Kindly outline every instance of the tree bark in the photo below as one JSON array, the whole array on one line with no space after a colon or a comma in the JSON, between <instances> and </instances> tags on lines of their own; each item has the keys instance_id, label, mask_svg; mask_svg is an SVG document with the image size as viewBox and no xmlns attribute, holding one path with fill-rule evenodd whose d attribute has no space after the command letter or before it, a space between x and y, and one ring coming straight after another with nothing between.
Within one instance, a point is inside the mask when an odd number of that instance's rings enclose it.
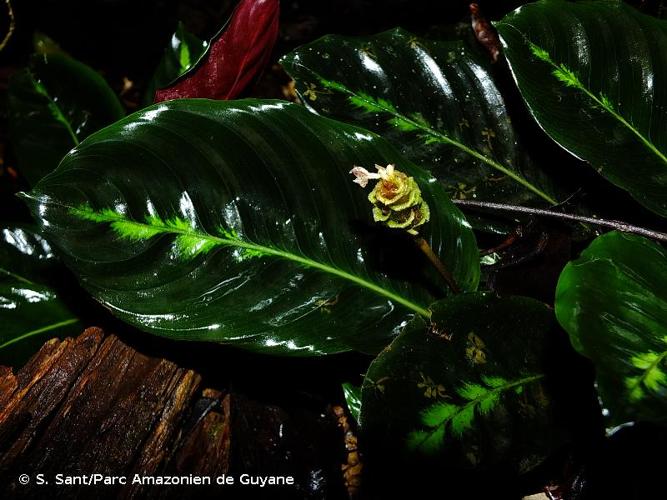
<instances>
[{"instance_id":1,"label":"tree bark","mask_svg":"<svg viewBox=\"0 0 667 500\"><path fill-rule=\"evenodd\" d=\"M98 328L89 328L76 339L51 340L16 374L6 367L0 367L0 498L154 498L186 498L212 494L228 498L340 498L345 497L340 466L344 448L335 417L327 407L323 409L324 418L302 418L286 409L219 388L205 386L200 374L164 358L142 354L113 335L107 335ZM211 478L211 486L158 486L132 483L135 477L195 476ZM96 474L125 477L126 484L102 485L56 485L58 474L69 477ZM282 475L294 477L294 485L262 488L238 485L243 473L254 475ZM224 475L233 477L236 485L215 485L216 478ZM30 482L24 486L19 479L22 474L28 474ZM38 485L38 473L48 484Z\"/></svg>"}]
</instances>

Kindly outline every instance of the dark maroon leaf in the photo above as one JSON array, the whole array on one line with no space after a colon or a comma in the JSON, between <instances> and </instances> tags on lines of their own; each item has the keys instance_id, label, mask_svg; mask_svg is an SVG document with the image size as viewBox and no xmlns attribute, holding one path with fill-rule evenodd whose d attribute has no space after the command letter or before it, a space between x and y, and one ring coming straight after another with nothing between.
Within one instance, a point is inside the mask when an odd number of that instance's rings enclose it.
<instances>
[{"instance_id":1,"label":"dark maroon leaf","mask_svg":"<svg viewBox=\"0 0 667 500\"><path fill-rule=\"evenodd\" d=\"M279 22L279 0L241 0L227 24L213 40L208 52L200 62L171 86L156 91L155 102L179 98L191 98L196 97L228 100L238 96L267 64L278 34Z\"/></svg>"}]
</instances>

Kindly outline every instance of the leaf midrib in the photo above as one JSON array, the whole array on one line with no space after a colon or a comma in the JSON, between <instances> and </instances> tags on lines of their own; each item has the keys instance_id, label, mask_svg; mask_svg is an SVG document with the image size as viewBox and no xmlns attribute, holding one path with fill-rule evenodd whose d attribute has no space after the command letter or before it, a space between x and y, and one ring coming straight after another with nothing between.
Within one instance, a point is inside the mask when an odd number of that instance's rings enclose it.
<instances>
[{"instance_id":1,"label":"leaf midrib","mask_svg":"<svg viewBox=\"0 0 667 500\"><path fill-rule=\"evenodd\" d=\"M213 235L193 229L189 231L164 224L158 224L138 221L127 218L118 213L114 216L107 214L102 215L99 211L96 222L127 222L147 228L159 231L159 234L174 234L198 238L213 243L217 246L226 246L239 248L284 259L337 276L392 300L420 315L427 318L431 318L431 311L401 296L374 283L332 266L314 260L309 258L271 247L237 239L232 239ZM69 209L70 213L80 210L73 207L64 207ZM124 237L121 233L117 231L119 236Z\"/></svg>"},{"instance_id":2,"label":"leaf midrib","mask_svg":"<svg viewBox=\"0 0 667 500\"><path fill-rule=\"evenodd\" d=\"M4 343L0 344L0 350L5 348L26 338L60 328L78 322L78 318L72 318L58 322L53 323L37 329L29 331ZM0 267L0 272L23 283L35 286L37 284L24 277Z\"/></svg>"},{"instance_id":3,"label":"leaf midrib","mask_svg":"<svg viewBox=\"0 0 667 500\"><path fill-rule=\"evenodd\" d=\"M383 106L378 101L372 104L379 107L385 112L408 123L436 139L442 142L458 148L473 157L487 164L502 173L551 204L556 205L557 201L548 195L524 178L517 174L509 168L484 155L478 151L450 137L442 132L410 118L402 114ZM356 98L364 100L363 96L354 93Z\"/></svg>"},{"instance_id":4,"label":"leaf midrib","mask_svg":"<svg viewBox=\"0 0 667 500\"><path fill-rule=\"evenodd\" d=\"M501 393L521 385L526 385L535 381L544 378L545 374L539 374L537 375L531 375L522 378L491 389L482 396L478 397L459 407L457 411L444 419L436 425L429 428L432 430L424 431L425 437L416 446L417 449L427 441L440 429L444 427L456 417L471 407L475 407L493 395Z\"/></svg>"},{"instance_id":5,"label":"leaf midrib","mask_svg":"<svg viewBox=\"0 0 667 500\"><path fill-rule=\"evenodd\" d=\"M73 142L75 146L81 144L71 125L60 107L51 96L49 92L44 85L35 78L31 71L28 70L28 73L36 92L45 97L49 102L48 107L51 111L54 118L64 126Z\"/></svg>"},{"instance_id":6,"label":"leaf midrib","mask_svg":"<svg viewBox=\"0 0 667 500\"><path fill-rule=\"evenodd\" d=\"M641 375L637 378L636 382L628 387L630 393L637 388L642 384L646 387L645 381L651 371L657 368L661 363L667 359L667 350L660 353L656 358L647 368L642 371Z\"/></svg>"},{"instance_id":7,"label":"leaf midrib","mask_svg":"<svg viewBox=\"0 0 667 500\"><path fill-rule=\"evenodd\" d=\"M298 63L294 63L314 75L320 82L324 86L332 90L337 91L366 102L374 107L379 108L384 112L411 125L439 142L445 143L461 150L467 154L485 163L496 170L502 173L532 192L552 205L559 203L553 198L526 179L515 172L508 167L503 165L474 149L423 123L414 120L400 113L395 110L382 105L378 100L372 102L365 99L364 95L354 91L339 82L332 86L327 86L328 80L324 78L313 70Z\"/></svg>"},{"instance_id":8,"label":"leaf midrib","mask_svg":"<svg viewBox=\"0 0 667 500\"><path fill-rule=\"evenodd\" d=\"M577 74L563 63L558 64L550 57L542 57L536 56L542 61L550 65L553 69L552 75L559 81L561 80L554 74L565 69L576 77L576 84L572 87L579 90L596 104L600 108L604 110L636 136L645 147L654 154L667 166L667 156L650 140L646 137L622 115L582 83ZM544 53L549 54L544 48L532 43L527 36L517 27L509 23L503 23L507 26L517 31L529 47L532 45L544 51ZM560 83L567 87L563 82Z\"/></svg>"},{"instance_id":9,"label":"leaf midrib","mask_svg":"<svg viewBox=\"0 0 667 500\"><path fill-rule=\"evenodd\" d=\"M0 273L4 273L6 275L24 283L31 285L35 285L37 284L27 278L24 277L10 271L1 267L0 268Z\"/></svg>"},{"instance_id":10,"label":"leaf midrib","mask_svg":"<svg viewBox=\"0 0 667 500\"><path fill-rule=\"evenodd\" d=\"M47 325L43 327L27 332L4 343L0 344L0 350L8 347L11 345L27 338L60 328L73 324L80 320L77 318L72 318Z\"/></svg>"}]
</instances>

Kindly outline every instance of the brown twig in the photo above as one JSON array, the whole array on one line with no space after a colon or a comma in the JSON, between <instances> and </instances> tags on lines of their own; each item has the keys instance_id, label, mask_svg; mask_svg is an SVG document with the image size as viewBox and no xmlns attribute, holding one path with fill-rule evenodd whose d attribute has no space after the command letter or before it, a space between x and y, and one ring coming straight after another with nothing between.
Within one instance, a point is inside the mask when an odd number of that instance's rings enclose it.
<instances>
[{"instance_id":1,"label":"brown twig","mask_svg":"<svg viewBox=\"0 0 667 500\"><path fill-rule=\"evenodd\" d=\"M433 251L428 243L424 238L419 237L415 239L415 241L418 247L426 256L445 280L453 293L460 293L461 289L457 284L453 276L438 257Z\"/></svg>"},{"instance_id":2,"label":"brown twig","mask_svg":"<svg viewBox=\"0 0 667 500\"><path fill-rule=\"evenodd\" d=\"M519 226L511 231L503 241L499 244L493 247L486 249L480 250L480 256L484 256L492 254L506 249L513 245L522 235L523 227Z\"/></svg>"},{"instance_id":3,"label":"brown twig","mask_svg":"<svg viewBox=\"0 0 667 500\"><path fill-rule=\"evenodd\" d=\"M5 47L11 38L14 32L15 28L15 18L13 10L11 4L10 0L5 0L7 8L9 22L8 27L8 31L3 39L0 43L0 51L2 51Z\"/></svg>"},{"instance_id":4,"label":"brown twig","mask_svg":"<svg viewBox=\"0 0 667 500\"><path fill-rule=\"evenodd\" d=\"M605 227L623 232L635 234L643 236L660 241L667 242L667 233L652 230L629 224L621 221L600 219L595 218L563 213L549 210L495 203L465 200L451 200L457 205L476 209L487 210L495 210L513 213L519 213L538 216L549 217L557 219L566 220Z\"/></svg>"}]
</instances>

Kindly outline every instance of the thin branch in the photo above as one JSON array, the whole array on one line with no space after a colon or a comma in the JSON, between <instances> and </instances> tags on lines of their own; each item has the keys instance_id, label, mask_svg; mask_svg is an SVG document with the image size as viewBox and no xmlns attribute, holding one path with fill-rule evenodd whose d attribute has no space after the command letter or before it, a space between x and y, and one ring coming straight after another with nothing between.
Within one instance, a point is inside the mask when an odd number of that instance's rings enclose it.
<instances>
[{"instance_id":1,"label":"thin branch","mask_svg":"<svg viewBox=\"0 0 667 500\"><path fill-rule=\"evenodd\" d=\"M8 27L8 31L3 39L0 43L0 51L2 51L5 47L11 38L14 32L15 28L15 18L13 10L11 5L10 0L5 0L7 8L9 22Z\"/></svg>"},{"instance_id":2,"label":"thin branch","mask_svg":"<svg viewBox=\"0 0 667 500\"><path fill-rule=\"evenodd\" d=\"M633 225L620 221L599 219L595 218L563 213L549 210L487 202L464 200L451 200L458 206L484 210L495 210L507 212L555 218L555 219L566 220L595 225L616 230L623 232L636 234L660 241L667 242L667 233L652 230Z\"/></svg>"}]
</instances>

